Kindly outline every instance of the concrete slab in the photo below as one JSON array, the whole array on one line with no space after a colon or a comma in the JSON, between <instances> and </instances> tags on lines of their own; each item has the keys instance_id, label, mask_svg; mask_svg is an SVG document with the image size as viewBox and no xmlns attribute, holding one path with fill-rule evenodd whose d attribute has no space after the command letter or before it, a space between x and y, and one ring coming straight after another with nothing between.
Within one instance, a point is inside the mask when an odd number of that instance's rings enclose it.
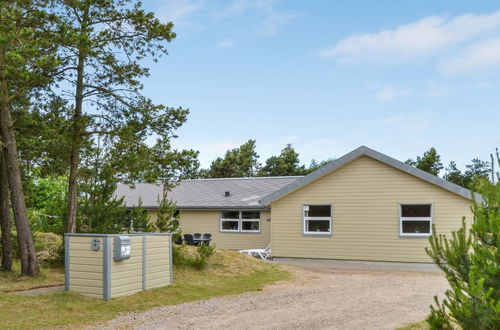
<instances>
[{"instance_id":1,"label":"concrete slab","mask_svg":"<svg viewBox=\"0 0 500 330\"><path fill-rule=\"evenodd\" d=\"M64 291L64 285L61 285L57 286L48 287L33 289L20 291L12 292L12 294L14 294L24 296L35 296L44 295L57 292L61 292Z\"/></svg>"},{"instance_id":2,"label":"concrete slab","mask_svg":"<svg viewBox=\"0 0 500 330\"><path fill-rule=\"evenodd\" d=\"M356 270L369 270L392 271L413 272L440 273L441 271L435 264L429 263L414 263L392 262L361 261L341 260L311 259L287 258L273 258L273 263L293 265L305 267L312 267L329 268L343 270L343 269Z\"/></svg>"}]
</instances>

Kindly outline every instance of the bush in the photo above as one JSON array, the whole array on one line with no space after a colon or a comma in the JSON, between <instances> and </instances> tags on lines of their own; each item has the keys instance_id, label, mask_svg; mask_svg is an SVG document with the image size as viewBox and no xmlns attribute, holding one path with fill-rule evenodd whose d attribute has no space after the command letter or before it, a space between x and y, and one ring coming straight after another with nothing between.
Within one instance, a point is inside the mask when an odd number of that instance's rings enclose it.
<instances>
[{"instance_id":1,"label":"bush","mask_svg":"<svg viewBox=\"0 0 500 330\"><path fill-rule=\"evenodd\" d=\"M176 265L187 265L193 267L197 269L202 269L206 267L210 258L215 254L216 249L215 245L203 244L198 245L194 254L194 250L187 251L185 243L182 245L173 245L172 251L173 263Z\"/></svg>"}]
</instances>

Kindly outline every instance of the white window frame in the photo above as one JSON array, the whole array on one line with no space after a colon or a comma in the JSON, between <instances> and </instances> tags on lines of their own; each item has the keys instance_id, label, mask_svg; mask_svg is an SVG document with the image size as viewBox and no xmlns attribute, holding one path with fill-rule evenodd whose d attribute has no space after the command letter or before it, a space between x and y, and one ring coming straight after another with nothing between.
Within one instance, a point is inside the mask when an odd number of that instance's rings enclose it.
<instances>
[{"instance_id":1,"label":"white window frame","mask_svg":"<svg viewBox=\"0 0 500 330\"><path fill-rule=\"evenodd\" d=\"M427 202L413 202L411 203L400 203L398 207L399 209L399 235L402 237L428 237L432 234L433 218L433 213L434 207L433 203ZM402 207L406 205L430 205L430 217L402 217ZM403 233L403 221L429 221L429 233Z\"/></svg>"},{"instance_id":2,"label":"white window frame","mask_svg":"<svg viewBox=\"0 0 500 330\"><path fill-rule=\"evenodd\" d=\"M220 212L220 232L235 233L260 233L261 231L261 220L260 218L261 214L260 210L224 210ZM242 223L243 222L256 222L260 225L258 230L243 230ZM238 221L238 229L236 230L231 230L223 229L222 224L225 221L229 221L233 222ZM243 219L242 217L242 213L245 212L259 212L259 218L257 219ZM223 211L224 212L236 212L240 213L238 219L230 219L222 218Z\"/></svg>"},{"instance_id":3,"label":"white window frame","mask_svg":"<svg viewBox=\"0 0 500 330\"><path fill-rule=\"evenodd\" d=\"M332 223L333 219L332 215L333 211L333 205L328 203L323 203L319 204L303 204L302 207L303 229L303 234L307 236L331 236L332 232ZM310 206L330 206L330 217L306 217L306 211L308 211ZM328 221L329 225L329 231L320 232L314 231L308 231L307 228L307 222L311 220L313 220Z\"/></svg>"}]
</instances>

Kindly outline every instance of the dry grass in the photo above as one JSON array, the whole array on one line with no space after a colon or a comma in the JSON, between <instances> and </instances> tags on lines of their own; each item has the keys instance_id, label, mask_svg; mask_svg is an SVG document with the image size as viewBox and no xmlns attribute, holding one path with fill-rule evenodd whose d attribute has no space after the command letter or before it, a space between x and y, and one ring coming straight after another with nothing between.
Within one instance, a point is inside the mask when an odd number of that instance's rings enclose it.
<instances>
[{"instance_id":1,"label":"dry grass","mask_svg":"<svg viewBox=\"0 0 500 330\"><path fill-rule=\"evenodd\" d=\"M105 301L84 297L78 294L64 292L35 297L28 297L11 294L0 293L0 323L2 328L48 328L65 326L72 328L92 323L97 323L112 319L121 313L147 310L155 307L211 298L212 297L237 294L245 292L261 290L265 285L276 281L290 279L291 273L282 270L279 266L230 251L217 251L205 269L197 270L188 266L174 267L174 284L167 287L145 291L131 296ZM186 253L193 253L192 248L188 247Z\"/></svg>"},{"instance_id":2,"label":"dry grass","mask_svg":"<svg viewBox=\"0 0 500 330\"><path fill-rule=\"evenodd\" d=\"M216 250L216 253L212 256L208 265L204 270L205 273L213 275L224 276L248 275L256 271L262 271L268 269L271 264L247 255L235 251L221 250ZM194 257L197 257L196 247L190 246L183 246L185 256Z\"/></svg>"},{"instance_id":3,"label":"dry grass","mask_svg":"<svg viewBox=\"0 0 500 330\"><path fill-rule=\"evenodd\" d=\"M64 268L42 268L39 276L35 278L27 276L20 275L20 264L17 262L13 264L13 272L5 271L0 271L0 292L6 292L24 290L33 288L51 286L64 284Z\"/></svg>"}]
</instances>

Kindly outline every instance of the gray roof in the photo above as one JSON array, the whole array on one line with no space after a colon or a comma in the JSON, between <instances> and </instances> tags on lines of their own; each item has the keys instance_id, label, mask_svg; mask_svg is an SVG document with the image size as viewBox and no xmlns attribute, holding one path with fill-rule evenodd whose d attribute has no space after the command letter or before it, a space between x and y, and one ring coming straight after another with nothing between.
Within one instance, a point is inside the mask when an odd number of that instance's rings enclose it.
<instances>
[{"instance_id":1,"label":"gray roof","mask_svg":"<svg viewBox=\"0 0 500 330\"><path fill-rule=\"evenodd\" d=\"M261 200L261 204L267 205L292 192L310 183L363 156L367 156L428 182L433 184L467 199L472 199L472 192L467 189L426 172L378 152L365 146L362 146L331 162L317 170L272 193ZM475 199L481 201L482 197L475 193Z\"/></svg>"},{"instance_id":2,"label":"gray roof","mask_svg":"<svg viewBox=\"0 0 500 330\"><path fill-rule=\"evenodd\" d=\"M301 178L297 176L290 176L286 177L265 177L243 178L200 179L194 180L185 180L178 183L169 194L171 200L176 201L178 209L263 209L266 207L258 202L264 197L280 189ZM143 207L151 209L158 208L159 204L158 202L163 192L163 185L159 184L139 183L133 184L119 184L114 195L119 198L124 197L126 206L131 207L137 206L140 197ZM226 190L230 192L229 196L225 197Z\"/></svg>"}]
</instances>

